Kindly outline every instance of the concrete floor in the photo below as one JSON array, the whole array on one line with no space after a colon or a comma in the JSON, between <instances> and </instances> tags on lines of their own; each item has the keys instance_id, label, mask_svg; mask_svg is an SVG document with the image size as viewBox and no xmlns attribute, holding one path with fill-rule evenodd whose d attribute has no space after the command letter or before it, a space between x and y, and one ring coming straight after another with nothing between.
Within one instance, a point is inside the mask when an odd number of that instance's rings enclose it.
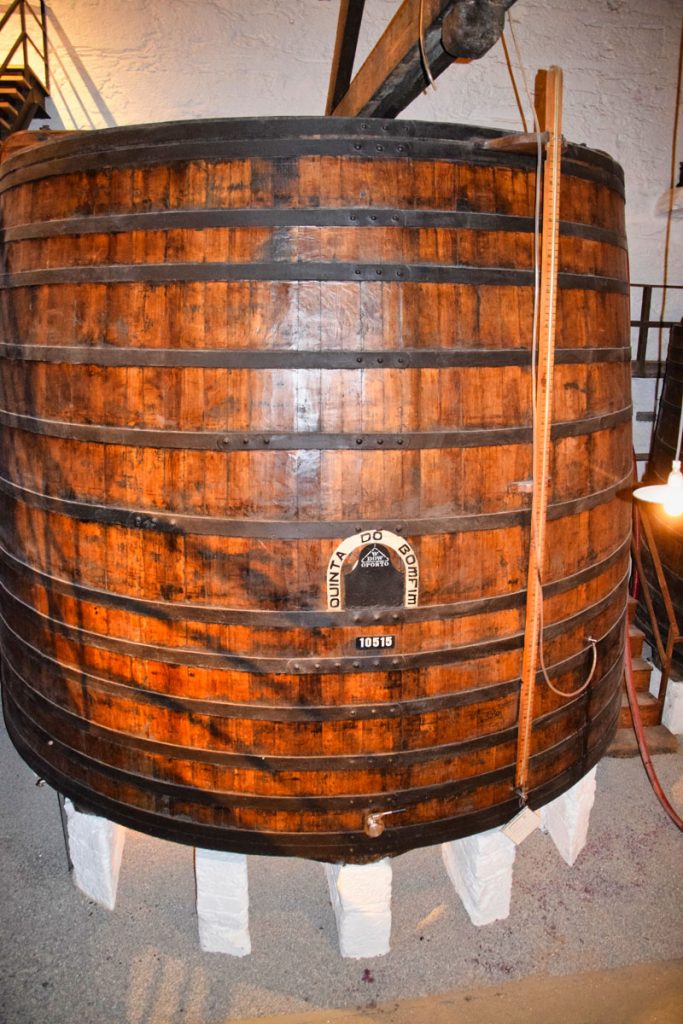
<instances>
[{"instance_id":1,"label":"concrete floor","mask_svg":"<svg viewBox=\"0 0 683 1024\"><path fill-rule=\"evenodd\" d=\"M114 912L103 910L75 889L67 872L56 795L47 787L36 787L34 775L17 756L2 729L0 736L0 869L4 891L0 924L0 1021L5 1024L217 1024L246 1018L272 1022L287 1014L290 1024L422 1024L536 1021L543 1024L607 1024L629 1022L667 1024L683 1019L683 931L680 897L683 841L654 798L639 760L604 760L598 768L598 787L588 844L572 869L563 864L550 839L537 831L518 849L510 918L483 928L473 927L448 882L438 847L409 853L394 861L392 950L386 957L358 961L341 959L322 867L312 862L258 858L249 860L252 954L242 960L201 952L197 941L191 849L129 833ZM671 800L683 811L683 753L654 759Z\"/></svg>"}]
</instances>

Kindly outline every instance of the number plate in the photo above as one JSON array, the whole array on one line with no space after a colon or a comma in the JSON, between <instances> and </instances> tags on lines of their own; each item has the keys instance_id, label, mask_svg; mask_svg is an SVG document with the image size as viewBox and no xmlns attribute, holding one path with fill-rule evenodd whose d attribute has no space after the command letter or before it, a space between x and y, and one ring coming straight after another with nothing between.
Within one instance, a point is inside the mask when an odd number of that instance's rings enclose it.
<instances>
[{"instance_id":1,"label":"number plate","mask_svg":"<svg viewBox=\"0 0 683 1024\"><path fill-rule=\"evenodd\" d=\"M362 636L356 637L355 644L357 649L367 651L373 651L391 649L395 647L395 635L376 635L372 636Z\"/></svg>"}]
</instances>

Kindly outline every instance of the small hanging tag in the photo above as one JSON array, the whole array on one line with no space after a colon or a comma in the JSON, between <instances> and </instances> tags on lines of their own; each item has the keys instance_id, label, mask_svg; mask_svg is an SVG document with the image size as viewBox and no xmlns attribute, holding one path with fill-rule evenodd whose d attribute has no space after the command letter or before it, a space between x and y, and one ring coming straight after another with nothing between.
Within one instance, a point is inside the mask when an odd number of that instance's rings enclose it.
<instances>
[{"instance_id":1,"label":"small hanging tag","mask_svg":"<svg viewBox=\"0 0 683 1024\"><path fill-rule=\"evenodd\" d=\"M515 845L519 845L534 831L540 827L541 819L540 812L532 811L527 805L512 819L504 827L502 831Z\"/></svg>"}]
</instances>

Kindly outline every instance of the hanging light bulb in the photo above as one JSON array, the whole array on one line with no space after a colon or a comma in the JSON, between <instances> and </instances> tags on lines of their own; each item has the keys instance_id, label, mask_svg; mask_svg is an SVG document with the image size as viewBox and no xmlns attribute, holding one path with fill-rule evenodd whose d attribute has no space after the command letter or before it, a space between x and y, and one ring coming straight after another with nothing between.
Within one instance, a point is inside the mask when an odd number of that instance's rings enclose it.
<instances>
[{"instance_id":1,"label":"hanging light bulb","mask_svg":"<svg viewBox=\"0 0 683 1024\"><path fill-rule=\"evenodd\" d=\"M683 514L683 475L681 471L681 463L678 459L672 462L672 469L668 477L667 483L663 485L649 485L637 488L633 493L634 498L647 502L661 504L666 512L673 517Z\"/></svg>"},{"instance_id":2,"label":"hanging light bulb","mask_svg":"<svg viewBox=\"0 0 683 1024\"><path fill-rule=\"evenodd\" d=\"M672 516L677 516L683 514L683 475L681 472L681 461L674 461L672 465L672 470L668 478L666 486L668 493L663 505L665 512Z\"/></svg>"}]
</instances>

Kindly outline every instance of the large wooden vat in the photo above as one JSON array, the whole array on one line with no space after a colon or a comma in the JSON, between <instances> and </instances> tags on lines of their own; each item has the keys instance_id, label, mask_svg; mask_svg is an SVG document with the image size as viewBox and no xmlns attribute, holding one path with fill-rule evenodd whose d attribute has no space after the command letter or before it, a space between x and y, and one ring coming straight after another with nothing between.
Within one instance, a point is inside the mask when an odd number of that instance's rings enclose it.
<instances>
[{"instance_id":1,"label":"large wooden vat","mask_svg":"<svg viewBox=\"0 0 683 1024\"><path fill-rule=\"evenodd\" d=\"M676 451L683 396L683 325L672 329L666 364L663 386L659 402L651 453L643 481L650 484L666 483ZM678 627L683 629L683 518L669 516L660 505L639 506L640 512L648 517ZM646 542L641 549L643 561L660 635L665 646L670 626L662 591ZM652 647L655 659L659 662L655 637L642 590L635 618ZM672 668L677 677L683 673L683 645L675 644L672 654Z\"/></svg>"},{"instance_id":2,"label":"large wooden vat","mask_svg":"<svg viewBox=\"0 0 683 1024\"><path fill-rule=\"evenodd\" d=\"M6 722L15 745L36 771L83 807L153 834L207 847L358 862L489 828L510 818L519 806L514 779L530 514L530 355L535 157L483 149L493 131L404 121L278 119L163 124L49 138L7 157L0 171L5 273L2 292L2 655ZM575 699L560 699L538 678L529 799L535 807L565 790L601 757L618 719L630 508L621 491L630 481L629 321L621 170L605 155L569 145L564 158L556 373L545 613L545 660L555 687L571 692L591 667L589 635L598 639L598 667L589 689ZM381 836L366 835L367 815L389 811Z\"/></svg>"}]
</instances>

